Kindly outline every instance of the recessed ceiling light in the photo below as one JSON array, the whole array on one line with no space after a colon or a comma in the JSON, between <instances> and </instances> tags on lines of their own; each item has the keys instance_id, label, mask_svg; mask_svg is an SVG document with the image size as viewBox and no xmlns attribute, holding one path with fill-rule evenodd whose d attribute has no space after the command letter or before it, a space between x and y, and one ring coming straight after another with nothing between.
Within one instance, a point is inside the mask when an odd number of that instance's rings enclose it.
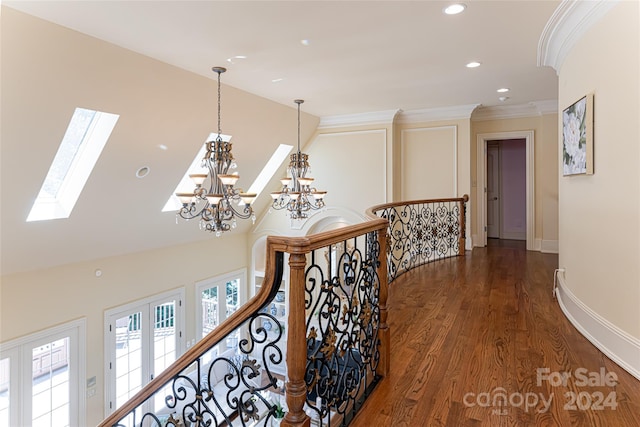
<instances>
[{"instance_id":1,"label":"recessed ceiling light","mask_svg":"<svg viewBox=\"0 0 640 427\"><path fill-rule=\"evenodd\" d=\"M300 42L301 44L305 46L309 46L310 44L310 40L306 39L302 39Z\"/></svg>"},{"instance_id":2,"label":"recessed ceiling light","mask_svg":"<svg viewBox=\"0 0 640 427\"><path fill-rule=\"evenodd\" d=\"M143 166L136 171L136 177L138 178L142 178L146 177L149 173L150 172L150 168L146 166Z\"/></svg>"},{"instance_id":3,"label":"recessed ceiling light","mask_svg":"<svg viewBox=\"0 0 640 427\"><path fill-rule=\"evenodd\" d=\"M247 58L246 56L242 55L237 55L227 59L227 62L233 64L239 61L239 60L243 60Z\"/></svg>"},{"instance_id":4,"label":"recessed ceiling light","mask_svg":"<svg viewBox=\"0 0 640 427\"><path fill-rule=\"evenodd\" d=\"M475 61L473 61L466 64L467 69L468 68L475 68L480 66L481 64L482 63Z\"/></svg>"},{"instance_id":5,"label":"recessed ceiling light","mask_svg":"<svg viewBox=\"0 0 640 427\"><path fill-rule=\"evenodd\" d=\"M509 99L509 97L504 96L500 96L502 97L499 97L499 99L502 103L503 102Z\"/></svg>"},{"instance_id":6,"label":"recessed ceiling light","mask_svg":"<svg viewBox=\"0 0 640 427\"><path fill-rule=\"evenodd\" d=\"M444 9L443 10L444 13L448 15L453 15L458 14L462 12L466 9L466 5L461 3L455 3L457 4L452 4Z\"/></svg>"},{"instance_id":7,"label":"recessed ceiling light","mask_svg":"<svg viewBox=\"0 0 640 427\"><path fill-rule=\"evenodd\" d=\"M510 91L510 89L508 88L501 88L496 91L499 93L505 93Z\"/></svg>"},{"instance_id":8,"label":"recessed ceiling light","mask_svg":"<svg viewBox=\"0 0 640 427\"><path fill-rule=\"evenodd\" d=\"M272 79L272 83L278 83L284 80L284 78L274 78L276 79Z\"/></svg>"},{"instance_id":9,"label":"recessed ceiling light","mask_svg":"<svg viewBox=\"0 0 640 427\"><path fill-rule=\"evenodd\" d=\"M159 143L158 148L164 151L168 150L168 146L164 144L160 144Z\"/></svg>"}]
</instances>

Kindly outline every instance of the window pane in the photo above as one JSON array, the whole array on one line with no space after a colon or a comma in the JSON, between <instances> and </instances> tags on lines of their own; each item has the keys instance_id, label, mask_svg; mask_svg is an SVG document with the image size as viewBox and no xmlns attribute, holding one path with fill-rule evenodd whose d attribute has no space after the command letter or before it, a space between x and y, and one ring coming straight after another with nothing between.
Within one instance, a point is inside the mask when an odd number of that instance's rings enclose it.
<instances>
[{"instance_id":1,"label":"window pane","mask_svg":"<svg viewBox=\"0 0 640 427\"><path fill-rule=\"evenodd\" d=\"M63 139L54 158L44 182L28 216L26 221L36 221L60 218L68 218L118 119L118 115L79 108L76 108Z\"/></svg>"},{"instance_id":2,"label":"window pane","mask_svg":"<svg viewBox=\"0 0 640 427\"><path fill-rule=\"evenodd\" d=\"M153 308L154 318L154 328L153 333L154 347L153 351L154 363L153 371L154 377L158 375L172 363L176 360L176 353L175 310L176 302L172 301L158 305ZM155 409L157 410L166 407L164 397L170 394L170 387L166 387L166 392L160 392L155 394Z\"/></svg>"},{"instance_id":3,"label":"window pane","mask_svg":"<svg viewBox=\"0 0 640 427\"><path fill-rule=\"evenodd\" d=\"M219 318L218 313L219 308L218 301L218 288L215 286L201 291L202 307L202 335L203 337L217 327Z\"/></svg>"},{"instance_id":4,"label":"window pane","mask_svg":"<svg viewBox=\"0 0 640 427\"><path fill-rule=\"evenodd\" d=\"M228 317L237 310L238 306L238 292L239 280L235 279L226 283L226 317Z\"/></svg>"},{"instance_id":5,"label":"window pane","mask_svg":"<svg viewBox=\"0 0 640 427\"><path fill-rule=\"evenodd\" d=\"M10 391L10 361L9 357L4 359L0 360L0 425L5 426L9 426L9 413Z\"/></svg>"},{"instance_id":6,"label":"window pane","mask_svg":"<svg viewBox=\"0 0 640 427\"><path fill-rule=\"evenodd\" d=\"M142 374L141 365L142 361L141 342L142 312L137 312L116 320L116 361L115 365L116 383L116 407L120 406L132 397L135 393L141 389L142 383Z\"/></svg>"},{"instance_id":7,"label":"window pane","mask_svg":"<svg viewBox=\"0 0 640 427\"><path fill-rule=\"evenodd\" d=\"M225 318L227 318L237 310L238 306L238 295L239 279L234 279L234 280L227 282L225 286L226 292L226 314ZM239 331L237 330L226 339L227 348L237 348L238 343Z\"/></svg>"},{"instance_id":8,"label":"window pane","mask_svg":"<svg viewBox=\"0 0 640 427\"><path fill-rule=\"evenodd\" d=\"M32 349L32 426L65 427L69 425L69 403L70 398L69 369L69 347L70 339L67 337Z\"/></svg>"}]
</instances>

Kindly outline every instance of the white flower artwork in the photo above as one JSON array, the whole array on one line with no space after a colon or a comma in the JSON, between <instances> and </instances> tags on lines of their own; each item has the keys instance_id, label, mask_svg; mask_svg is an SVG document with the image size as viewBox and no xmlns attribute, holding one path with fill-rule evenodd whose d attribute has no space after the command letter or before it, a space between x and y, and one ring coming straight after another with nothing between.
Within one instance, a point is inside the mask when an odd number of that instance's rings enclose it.
<instances>
[{"instance_id":1,"label":"white flower artwork","mask_svg":"<svg viewBox=\"0 0 640 427\"><path fill-rule=\"evenodd\" d=\"M588 100L588 95L581 99L567 108L563 112L563 175L571 175L592 173L591 162L587 160L591 154L590 146L591 138L591 127L589 121L591 118L591 104Z\"/></svg>"}]
</instances>

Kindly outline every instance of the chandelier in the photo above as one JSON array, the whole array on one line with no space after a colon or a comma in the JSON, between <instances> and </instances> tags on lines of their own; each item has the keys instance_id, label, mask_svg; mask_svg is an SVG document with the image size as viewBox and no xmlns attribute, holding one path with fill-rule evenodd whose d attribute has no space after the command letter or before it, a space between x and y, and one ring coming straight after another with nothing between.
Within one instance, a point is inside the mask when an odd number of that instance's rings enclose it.
<instances>
[{"instance_id":1,"label":"chandelier","mask_svg":"<svg viewBox=\"0 0 640 427\"><path fill-rule=\"evenodd\" d=\"M208 173L189 174L196 187L192 193L175 193L182 204L181 209L177 212L177 216L186 220L199 218L200 228L212 232L219 236L224 232L237 227L236 218L245 219L251 218L255 223L255 215L251 206L257 194L242 193L242 189L233 187L239 178L237 172L231 173L231 170L237 167L232 152L232 144L222 139L220 120L221 103L220 98L220 75L227 70L222 67L212 67L213 71L218 74L218 84L217 88L218 102L218 114L217 118L218 130L216 138L205 143L206 151L201 165Z\"/></svg>"},{"instance_id":2,"label":"chandelier","mask_svg":"<svg viewBox=\"0 0 640 427\"><path fill-rule=\"evenodd\" d=\"M300 147L300 106L305 100L298 99L293 101L298 105L298 129L297 152L291 155L286 177L280 180L283 186L281 191L271 193L273 199L272 208L278 210L286 208L291 219L304 219L308 217L308 211L312 209L316 210L325 206L324 201L324 197L327 191L319 191L312 187L314 179L307 176L310 167L307 154L301 152Z\"/></svg>"}]
</instances>

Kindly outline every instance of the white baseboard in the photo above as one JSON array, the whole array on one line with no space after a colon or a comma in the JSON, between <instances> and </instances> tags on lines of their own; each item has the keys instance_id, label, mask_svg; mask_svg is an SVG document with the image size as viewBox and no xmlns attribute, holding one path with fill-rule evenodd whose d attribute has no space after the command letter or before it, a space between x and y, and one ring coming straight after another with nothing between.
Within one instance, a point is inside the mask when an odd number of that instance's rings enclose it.
<instances>
[{"instance_id":1,"label":"white baseboard","mask_svg":"<svg viewBox=\"0 0 640 427\"><path fill-rule=\"evenodd\" d=\"M535 251L541 251L542 243L542 239L534 239L533 246L532 250Z\"/></svg>"},{"instance_id":2,"label":"white baseboard","mask_svg":"<svg viewBox=\"0 0 640 427\"><path fill-rule=\"evenodd\" d=\"M541 240L541 252L545 253L549 253L558 254L559 252L559 247L558 240Z\"/></svg>"},{"instance_id":3,"label":"white baseboard","mask_svg":"<svg viewBox=\"0 0 640 427\"><path fill-rule=\"evenodd\" d=\"M622 368L640 380L640 339L633 337L608 321L592 310L576 297L567 287L564 275L560 273L558 277L558 286L556 294L560 307L567 318L590 342Z\"/></svg>"}]
</instances>

